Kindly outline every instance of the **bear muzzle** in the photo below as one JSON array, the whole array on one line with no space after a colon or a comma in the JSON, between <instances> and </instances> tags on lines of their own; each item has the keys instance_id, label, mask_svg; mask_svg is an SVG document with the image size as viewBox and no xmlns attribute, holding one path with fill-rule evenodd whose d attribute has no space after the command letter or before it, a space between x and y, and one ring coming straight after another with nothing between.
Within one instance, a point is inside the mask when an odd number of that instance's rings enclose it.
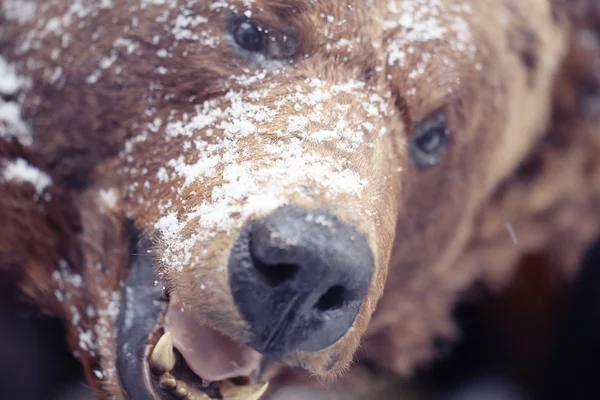
<instances>
[{"instance_id":1,"label":"bear muzzle","mask_svg":"<svg viewBox=\"0 0 600 400\"><path fill-rule=\"evenodd\" d=\"M296 206L284 206L263 217L248 222L240 231L229 252L228 275L233 304L243 319L249 333L248 339L242 343L200 324L173 301L163 297L161 281L158 285L150 257L134 257L124 293L118 344L119 372L124 388L130 397L166 398L172 394L187 392L189 399L212 393L226 399L228 391L247 390L249 398L266 391L266 384L258 382L269 359L286 363L286 357L296 352L315 353L328 348L343 338L353 325L360 311L374 274L374 258L366 237L353 226L344 222L327 210L309 210ZM133 254L145 254L144 249L136 248ZM230 386L241 379L244 385Z\"/></svg>"}]
</instances>

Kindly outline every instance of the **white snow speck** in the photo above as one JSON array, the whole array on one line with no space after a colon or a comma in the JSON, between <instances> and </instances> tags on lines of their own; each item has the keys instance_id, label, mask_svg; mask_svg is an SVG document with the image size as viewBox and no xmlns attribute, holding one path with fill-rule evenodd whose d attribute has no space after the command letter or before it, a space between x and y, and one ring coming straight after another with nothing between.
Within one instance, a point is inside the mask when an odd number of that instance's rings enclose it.
<instances>
[{"instance_id":1,"label":"white snow speck","mask_svg":"<svg viewBox=\"0 0 600 400\"><path fill-rule=\"evenodd\" d=\"M90 84L94 84L98 82L101 77L102 73L103 72L99 69L97 69L97 70L86 78L86 83Z\"/></svg>"},{"instance_id":2,"label":"white snow speck","mask_svg":"<svg viewBox=\"0 0 600 400\"><path fill-rule=\"evenodd\" d=\"M105 208L110 210L115 208L118 202L118 194L116 189L112 188L108 189L100 189L99 192L100 199L102 203Z\"/></svg>"},{"instance_id":3,"label":"white snow speck","mask_svg":"<svg viewBox=\"0 0 600 400\"><path fill-rule=\"evenodd\" d=\"M30 129L21 118L21 108L19 104L14 102L5 102L0 99L0 137L15 137L23 146L28 146L32 144L33 138Z\"/></svg>"},{"instance_id":4,"label":"white snow speck","mask_svg":"<svg viewBox=\"0 0 600 400\"><path fill-rule=\"evenodd\" d=\"M433 54L427 51L415 51L425 43L438 40L445 41L455 53L457 57L472 56L475 51L475 47L468 22L465 18L471 13L471 6L468 1L458 2L449 2L441 0L390 0L388 4L388 15L384 23L384 31L393 32L393 36L388 39L386 44L388 56L388 64L404 67L408 56L421 57L421 65L411 72L414 77L422 75L426 70L425 65L433 58Z\"/></svg>"},{"instance_id":5,"label":"white snow speck","mask_svg":"<svg viewBox=\"0 0 600 400\"><path fill-rule=\"evenodd\" d=\"M16 72L15 67L7 62L4 57L0 56L0 93L4 95L11 95L16 93L25 86L25 81L22 77L18 76Z\"/></svg>"},{"instance_id":6,"label":"white snow speck","mask_svg":"<svg viewBox=\"0 0 600 400\"><path fill-rule=\"evenodd\" d=\"M30 146L33 140L31 132L29 128L21 118L21 105L17 102L13 101L7 102L0 98L0 137L15 137L23 146ZM28 80L18 75L17 74L14 65L7 63L4 57L0 56L0 94L5 95L15 95L20 91L28 86Z\"/></svg>"},{"instance_id":7,"label":"white snow speck","mask_svg":"<svg viewBox=\"0 0 600 400\"><path fill-rule=\"evenodd\" d=\"M14 20L21 24L30 21L35 18L35 13L37 5L35 0L4 0L2 4L3 11L5 16L7 20Z\"/></svg>"},{"instance_id":8,"label":"white snow speck","mask_svg":"<svg viewBox=\"0 0 600 400\"><path fill-rule=\"evenodd\" d=\"M129 55L135 52L139 47L139 43L133 41L129 39L123 38L119 38L114 42L113 47L117 48L118 47L124 47L126 51L127 54Z\"/></svg>"},{"instance_id":9,"label":"white snow speck","mask_svg":"<svg viewBox=\"0 0 600 400\"><path fill-rule=\"evenodd\" d=\"M19 158L13 161L9 161L5 166L1 176L5 181L12 182L18 182L29 183L33 185L36 193L36 197L39 197L47 187L51 185L52 181L48 175L42 171L32 166L24 159Z\"/></svg>"}]
</instances>

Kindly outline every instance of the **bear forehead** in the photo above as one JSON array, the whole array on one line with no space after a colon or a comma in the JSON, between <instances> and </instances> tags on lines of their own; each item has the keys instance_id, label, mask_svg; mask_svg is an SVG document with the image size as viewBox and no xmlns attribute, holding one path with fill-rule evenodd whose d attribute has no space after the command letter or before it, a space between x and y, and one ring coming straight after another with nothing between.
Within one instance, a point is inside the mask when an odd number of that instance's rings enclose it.
<instances>
[{"instance_id":1,"label":"bear forehead","mask_svg":"<svg viewBox=\"0 0 600 400\"><path fill-rule=\"evenodd\" d=\"M472 9L471 1L459 0L371 0L339 1L287 0L283 1L267 0L215 1L194 0L180 1L156 0L105 0L101 1L79 0L68 2L61 0L38 1L32 0L5 0L2 8L7 19L28 25L28 33L19 46L19 53L41 48L48 38L60 38L60 45L52 49L52 59L57 60L73 41L85 39L75 31L84 31L91 34L90 51L107 36L113 42L106 57L100 59L99 71L113 67L121 52L130 54L144 51L141 47L150 43L156 45L164 38L169 42L167 48L160 49L159 57L166 58L179 47L190 42L216 49L226 38L226 32L222 16L242 15L265 23L267 29L300 36L301 40L310 41L306 46L322 46L327 52L346 51L352 54L369 47L383 51L388 65L408 66L406 60L418 50L424 62L433 56L432 52L443 53L448 57L462 57L475 51L469 20ZM102 72L88 78L88 83L96 83ZM436 47L424 48L424 43L436 41ZM421 67L411 71L413 75L424 72Z\"/></svg>"},{"instance_id":2,"label":"bear forehead","mask_svg":"<svg viewBox=\"0 0 600 400\"><path fill-rule=\"evenodd\" d=\"M444 102L441 87L450 93L458 87L466 64L474 64L479 40L475 40L471 25L473 9L471 1L445 0L377 0L366 1L258 0L225 1L109 0L100 1L80 0L68 2L62 0L34 1L7 0L3 3L6 19L26 26L17 41L16 54L28 56L23 72L59 87L76 76L88 85L137 81L136 91L144 90L149 113L159 101L153 98L153 92L186 92L194 83L184 81L193 77L194 70L210 70L203 82L196 82L196 86L216 85L237 75L258 75L264 69L278 68L293 60L300 67L307 61L316 59L333 67L328 70L362 70L363 77L385 76L394 89L394 94L407 98L403 103L423 109L430 109ZM227 21L233 16L242 16L256 21L273 36L299 42L295 53L275 63L255 58L247 60L235 48ZM436 81L436 86L423 81Z\"/></svg>"}]
</instances>

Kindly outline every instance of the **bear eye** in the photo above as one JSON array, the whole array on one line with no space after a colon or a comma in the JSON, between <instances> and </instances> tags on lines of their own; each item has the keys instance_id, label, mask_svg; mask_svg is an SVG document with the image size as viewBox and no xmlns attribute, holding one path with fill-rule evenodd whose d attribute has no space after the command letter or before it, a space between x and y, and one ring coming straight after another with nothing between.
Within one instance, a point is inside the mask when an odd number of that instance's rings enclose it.
<instances>
[{"instance_id":1,"label":"bear eye","mask_svg":"<svg viewBox=\"0 0 600 400\"><path fill-rule=\"evenodd\" d=\"M266 32L252 21L247 19L235 21L233 28L233 37L237 45L244 50L251 52L261 52L265 50L266 46Z\"/></svg>"},{"instance_id":2,"label":"bear eye","mask_svg":"<svg viewBox=\"0 0 600 400\"><path fill-rule=\"evenodd\" d=\"M420 168L426 168L435 165L442 157L449 143L449 138L450 132L444 121L442 114L435 114L424 119L415 126L409 147L409 154L415 164Z\"/></svg>"}]
</instances>

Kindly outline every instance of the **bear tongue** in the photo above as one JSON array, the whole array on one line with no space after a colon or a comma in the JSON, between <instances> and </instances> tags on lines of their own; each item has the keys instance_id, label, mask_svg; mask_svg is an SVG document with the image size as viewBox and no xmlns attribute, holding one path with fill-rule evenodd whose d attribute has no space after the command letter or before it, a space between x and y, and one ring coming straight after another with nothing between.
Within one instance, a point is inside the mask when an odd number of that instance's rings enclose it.
<instances>
[{"instance_id":1,"label":"bear tongue","mask_svg":"<svg viewBox=\"0 0 600 400\"><path fill-rule=\"evenodd\" d=\"M181 353L190 369L202 379L210 381L219 381L236 377L249 376L258 370L262 355L249 347L235 342L231 339L211 329L201 325L194 319L190 317L176 305L171 304L166 314L165 331L171 332L175 348Z\"/></svg>"}]
</instances>

